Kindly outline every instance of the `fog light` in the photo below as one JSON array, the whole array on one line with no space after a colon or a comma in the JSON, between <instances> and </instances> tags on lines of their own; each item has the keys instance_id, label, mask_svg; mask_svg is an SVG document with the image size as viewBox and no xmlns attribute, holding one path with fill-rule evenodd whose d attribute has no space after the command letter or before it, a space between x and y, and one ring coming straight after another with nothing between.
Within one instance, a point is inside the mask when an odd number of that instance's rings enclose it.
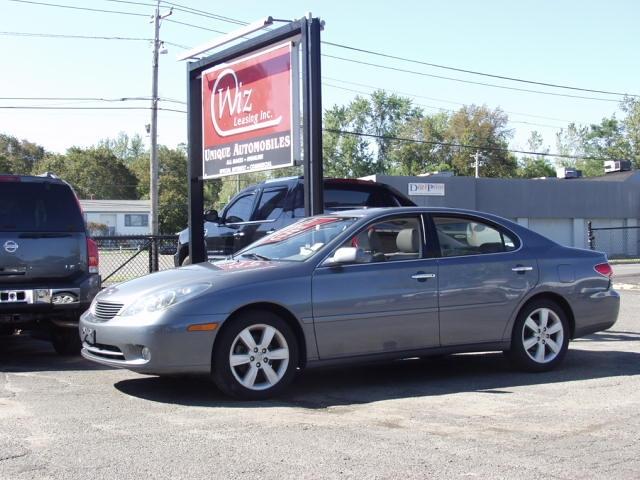
<instances>
[{"instance_id":1,"label":"fog light","mask_svg":"<svg viewBox=\"0 0 640 480\"><path fill-rule=\"evenodd\" d=\"M77 297L71 293L67 292L62 292L64 293L58 293L52 296L51 301L51 303L56 304L67 304L74 303L77 301Z\"/></svg>"},{"instance_id":2,"label":"fog light","mask_svg":"<svg viewBox=\"0 0 640 480\"><path fill-rule=\"evenodd\" d=\"M141 354L144 360L146 361L150 361L151 357L151 353L149 348L147 347L143 347L141 351Z\"/></svg>"}]
</instances>

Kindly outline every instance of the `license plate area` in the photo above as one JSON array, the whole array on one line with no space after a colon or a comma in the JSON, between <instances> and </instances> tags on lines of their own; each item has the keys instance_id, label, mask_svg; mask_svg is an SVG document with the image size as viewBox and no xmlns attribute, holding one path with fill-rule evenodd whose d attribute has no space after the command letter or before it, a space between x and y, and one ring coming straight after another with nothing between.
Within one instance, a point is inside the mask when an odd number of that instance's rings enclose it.
<instances>
[{"instance_id":1,"label":"license plate area","mask_svg":"<svg viewBox=\"0 0 640 480\"><path fill-rule=\"evenodd\" d=\"M89 345L95 345L96 343L96 330L88 327L82 327L82 338L83 342L88 344Z\"/></svg>"},{"instance_id":2,"label":"license plate area","mask_svg":"<svg viewBox=\"0 0 640 480\"><path fill-rule=\"evenodd\" d=\"M0 303L9 303L13 304L28 303L33 303L33 292L30 290L2 290L0 293Z\"/></svg>"}]
</instances>

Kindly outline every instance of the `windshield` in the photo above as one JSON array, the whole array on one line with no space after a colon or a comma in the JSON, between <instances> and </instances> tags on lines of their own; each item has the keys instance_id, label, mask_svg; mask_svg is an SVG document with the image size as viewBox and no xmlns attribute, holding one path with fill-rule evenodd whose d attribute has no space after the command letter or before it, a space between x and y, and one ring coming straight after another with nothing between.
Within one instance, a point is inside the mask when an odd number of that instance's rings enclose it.
<instances>
[{"instance_id":1,"label":"windshield","mask_svg":"<svg viewBox=\"0 0 640 480\"><path fill-rule=\"evenodd\" d=\"M318 217L308 218L295 223L257 241L238 254L234 258L240 257L258 260L303 261L311 257L321 250L327 244L352 225L359 218L330 216L331 217Z\"/></svg>"}]
</instances>

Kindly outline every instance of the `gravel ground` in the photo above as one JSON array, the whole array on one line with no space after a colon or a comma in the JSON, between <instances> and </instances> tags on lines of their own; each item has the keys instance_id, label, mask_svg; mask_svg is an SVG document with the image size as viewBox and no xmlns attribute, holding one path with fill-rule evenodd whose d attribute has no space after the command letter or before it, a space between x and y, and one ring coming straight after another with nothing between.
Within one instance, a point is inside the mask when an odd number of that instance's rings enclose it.
<instances>
[{"instance_id":1,"label":"gravel ground","mask_svg":"<svg viewBox=\"0 0 640 480\"><path fill-rule=\"evenodd\" d=\"M574 342L564 364L554 373L524 374L513 371L500 353L458 355L437 360L410 360L389 364L309 372L299 378L283 399L260 403L237 403L225 398L203 378L150 378L121 370L101 368L77 358L63 359L55 355L46 343L19 336L0 339L0 479L21 479L260 478L511 478L515 477L637 479L640 475L640 292L624 290L620 320L611 330Z\"/></svg>"}]
</instances>

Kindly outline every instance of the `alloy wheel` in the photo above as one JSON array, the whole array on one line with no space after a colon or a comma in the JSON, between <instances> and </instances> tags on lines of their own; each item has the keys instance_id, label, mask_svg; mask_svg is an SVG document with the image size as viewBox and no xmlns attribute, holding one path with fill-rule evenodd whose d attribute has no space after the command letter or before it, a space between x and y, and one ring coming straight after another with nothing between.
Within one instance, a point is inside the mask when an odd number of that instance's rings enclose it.
<instances>
[{"instance_id":1,"label":"alloy wheel","mask_svg":"<svg viewBox=\"0 0 640 480\"><path fill-rule=\"evenodd\" d=\"M526 353L530 359L539 364L545 364L554 360L562 350L564 339L564 330L562 322L560 318L552 309L546 308L538 308L529 314L524 323L522 331L522 344Z\"/></svg>"},{"instance_id":2,"label":"alloy wheel","mask_svg":"<svg viewBox=\"0 0 640 480\"><path fill-rule=\"evenodd\" d=\"M229 365L236 380L247 389L256 391L269 389L278 383L285 375L289 362L289 348L284 336L280 331L270 325L262 324L257 324L246 327L236 336L231 345L229 356Z\"/></svg>"}]
</instances>

